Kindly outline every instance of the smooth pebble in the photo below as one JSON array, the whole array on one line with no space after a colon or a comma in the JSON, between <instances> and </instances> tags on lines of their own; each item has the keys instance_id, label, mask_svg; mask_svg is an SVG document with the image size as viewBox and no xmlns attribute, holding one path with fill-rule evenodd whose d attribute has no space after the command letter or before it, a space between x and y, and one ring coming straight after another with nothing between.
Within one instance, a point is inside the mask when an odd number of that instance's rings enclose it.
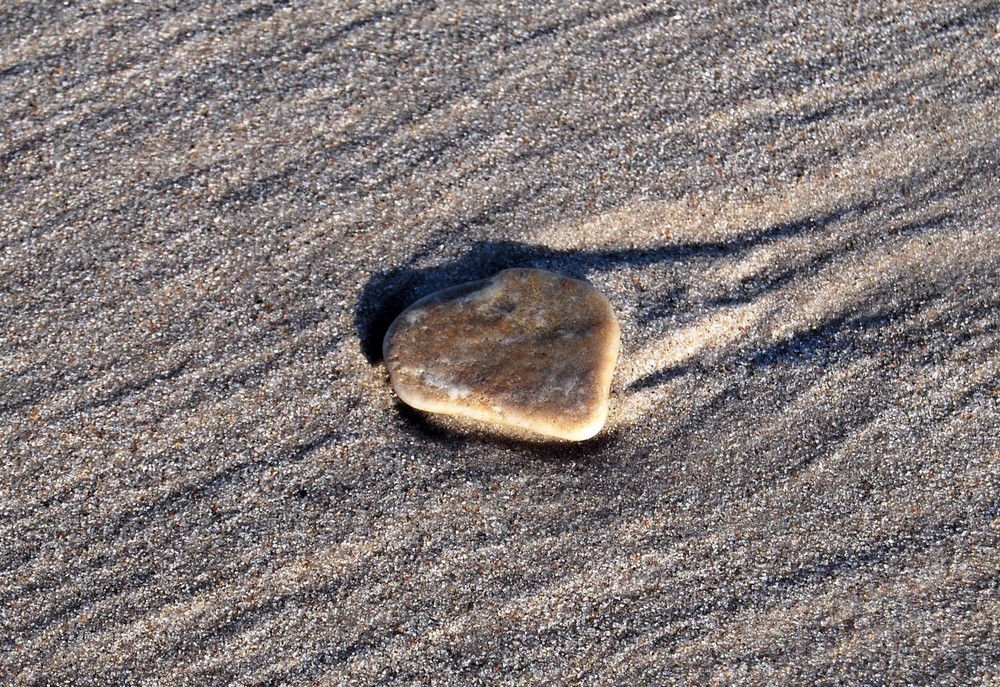
<instances>
[{"instance_id":1,"label":"smooth pebble","mask_svg":"<svg viewBox=\"0 0 1000 687\"><path fill-rule=\"evenodd\" d=\"M392 386L403 402L425 411L466 417L568 440L584 440L597 434L606 422L612 376L619 349L620 329L608 300L589 284L544 270L518 268L501 271L493 277L441 290L419 300L398 316L385 335L383 351Z\"/></svg>"}]
</instances>

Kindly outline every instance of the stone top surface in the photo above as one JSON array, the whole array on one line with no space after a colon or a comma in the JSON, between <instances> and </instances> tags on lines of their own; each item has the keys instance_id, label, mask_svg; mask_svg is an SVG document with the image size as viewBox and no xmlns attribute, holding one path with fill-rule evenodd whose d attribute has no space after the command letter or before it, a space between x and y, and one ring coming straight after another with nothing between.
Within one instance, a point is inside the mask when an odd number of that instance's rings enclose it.
<instances>
[{"instance_id":1,"label":"stone top surface","mask_svg":"<svg viewBox=\"0 0 1000 687\"><path fill-rule=\"evenodd\" d=\"M489 278L438 291L414 303L393 322L384 339L384 356L393 388L402 400L417 409L466 417L519 428L562 439L583 440L598 433L606 420L611 379L619 347L619 326L608 300L589 284L544 270L519 268L505 270Z\"/></svg>"}]
</instances>

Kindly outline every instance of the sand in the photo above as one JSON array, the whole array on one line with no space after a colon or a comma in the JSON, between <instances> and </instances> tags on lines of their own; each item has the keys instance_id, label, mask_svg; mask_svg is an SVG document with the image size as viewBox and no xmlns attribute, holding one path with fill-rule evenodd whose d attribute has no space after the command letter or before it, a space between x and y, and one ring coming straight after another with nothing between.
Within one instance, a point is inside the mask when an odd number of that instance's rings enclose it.
<instances>
[{"instance_id":1,"label":"sand","mask_svg":"<svg viewBox=\"0 0 1000 687\"><path fill-rule=\"evenodd\" d=\"M0 4L0 685L540 685L994 685L1000 683L1000 134L1000 6L996 2L630 3L257 2L9 2ZM520 442L434 421L397 403L378 353L388 322L416 297L508 267L537 267L588 280L610 299L621 323L622 345L605 431L579 446Z\"/></svg>"}]
</instances>

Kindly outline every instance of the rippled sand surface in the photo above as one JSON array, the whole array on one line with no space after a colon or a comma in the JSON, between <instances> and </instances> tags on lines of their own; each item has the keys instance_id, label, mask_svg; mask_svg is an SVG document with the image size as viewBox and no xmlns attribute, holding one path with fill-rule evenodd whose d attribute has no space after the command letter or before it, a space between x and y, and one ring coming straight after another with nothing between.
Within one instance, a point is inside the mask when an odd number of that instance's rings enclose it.
<instances>
[{"instance_id":1,"label":"rippled sand surface","mask_svg":"<svg viewBox=\"0 0 1000 687\"><path fill-rule=\"evenodd\" d=\"M994 685L1000 681L1000 7L996 2L655 3L299 2L9 2L0 6L0 677L2 685L542 685ZM410 302L432 291L516 266L545 268L587 280L609 297L623 328L607 429L583 445L524 443L426 416L397 405L379 357L384 328Z\"/></svg>"}]
</instances>

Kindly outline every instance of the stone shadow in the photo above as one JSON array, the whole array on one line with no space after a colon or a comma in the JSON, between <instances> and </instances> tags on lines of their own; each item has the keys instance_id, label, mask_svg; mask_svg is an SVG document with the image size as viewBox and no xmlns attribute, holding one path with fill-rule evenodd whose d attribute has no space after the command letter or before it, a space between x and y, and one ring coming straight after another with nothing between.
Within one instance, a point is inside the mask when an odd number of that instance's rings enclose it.
<instances>
[{"instance_id":1,"label":"stone shadow","mask_svg":"<svg viewBox=\"0 0 1000 687\"><path fill-rule=\"evenodd\" d=\"M584 280L596 273L679 262L737 259L759 246L792 238L823 234L828 228L870 211L871 202L858 202L792 222L775 224L755 232L724 241L690 241L646 249L604 250L567 250L511 241L487 241L474 245L461 256L427 267L417 266L432 263L434 247L416 252L406 266L373 275L368 281L354 310L356 329L362 351L372 366L382 362L382 339L393 320L414 301L434 291L468 281L485 278L507 267L531 267L547 269ZM883 298L884 294L872 293L863 306L835 317L788 340L731 358L730 364L754 370L767 370L777 365L809 363L823 365L863 356L881 355L887 342L877 334L896 321L909 317L921 303L934 300L934 293L912 293L900 298ZM738 302L755 301L845 254L870 249L870 245L850 239L811 259L770 273L741 286ZM686 284L670 283L647 294L632 316L641 324L687 304ZM399 414L409 430L425 440L455 441L452 431L402 406ZM660 386L697 369L699 362L688 363L656 370L625 387L631 393ZM572 461L577 455L603 453L609 445L590 444L578 447L555 447L549 442L531 449L539 455L558 461ZM897 232L906 234L938 231L952 217L946 213L917 222L902 223ZM503 437L488 438L495 448L526 447L523 441L512 442ZM704 303L709 307L726 307L737 301L732 298Z\"/></svg>"},{"instance_id":2,"label":"stone shadow","mask_svg":"<svg viewBox=\"0 0 1000 687\"><path fill-rule=\"evenodd\" d=\"M532 267L552 270L584 281L588 274L623 267L640 267L695 258L724 258L745 252L759 245L817 231L866 208L854 205L797 221L777 224L750 235L726 241L686 242L648 249L602 250L563 250L513 241L487 241L475 245L460 258L427 268L403 267L376 274L367 281L355 308L355 324L363 353L372 366L382 361L382 341L389 326L398 314L417 299L437 290L468 281L485 278L503 269L513 267ZM656 297L669 303L676 300L676 290L666 286ZM420 250L407 263L415 264L426 256L431 250Z\"/></svg>"}]
</instances>

